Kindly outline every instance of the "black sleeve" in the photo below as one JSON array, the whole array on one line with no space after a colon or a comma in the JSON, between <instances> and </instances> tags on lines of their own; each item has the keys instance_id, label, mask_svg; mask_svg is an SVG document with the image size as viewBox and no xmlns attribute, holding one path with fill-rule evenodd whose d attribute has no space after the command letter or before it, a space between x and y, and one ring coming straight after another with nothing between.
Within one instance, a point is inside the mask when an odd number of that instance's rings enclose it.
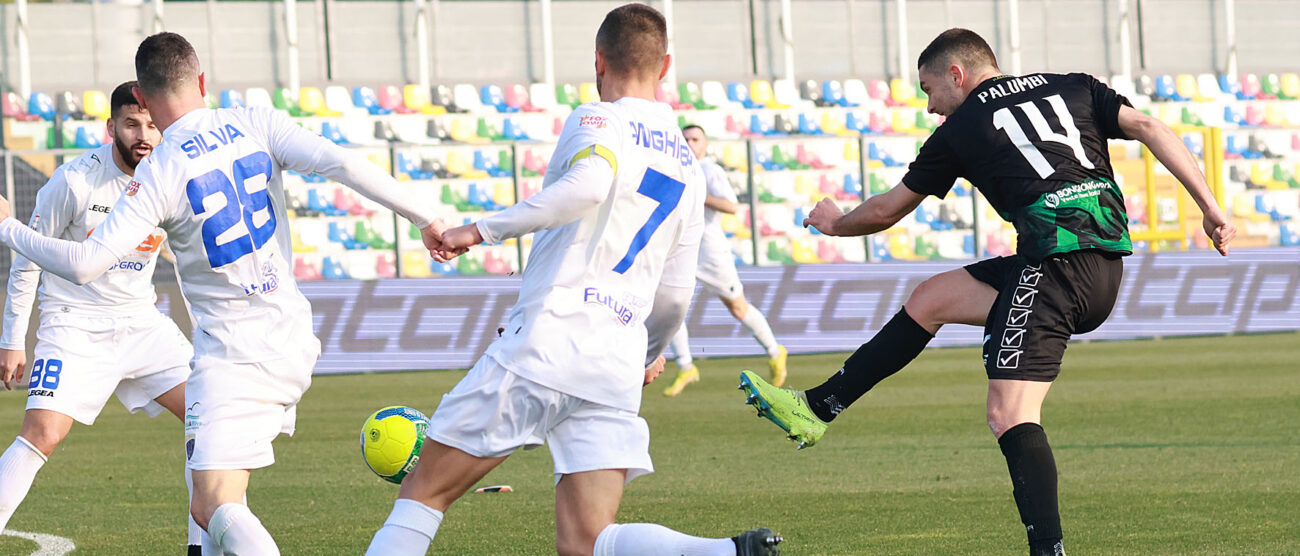
<instances>
[{"instance_id":1,"label":"black sleeve","mask_svg":"<svg viewBox=\"0 0 1300 556\"><path fill-rule=\"evenodd\" d=\"M1107 85L1099 81L1090 75L1084 74L1079 74L1084 78L1091 90L1093 108L1096 120L1106 139L1129 139L1120 127L1118 121L1119 110L1123 106L1133 107L1129 100L1115 91Z\"/></svg>"},{"instance_id":2,"label":"black sleeve","mask_svg":"<svg viewBox=\"0 0 1300 556\"><path fill-rule=\"evenodd\" d=\"M909 166L907 174L902 178L902 183L918 194L935 196L942 199L950 190L961 173L961 161L943 136L942 127L925 141L916 158Z\"/></svg>"}]
</instances>

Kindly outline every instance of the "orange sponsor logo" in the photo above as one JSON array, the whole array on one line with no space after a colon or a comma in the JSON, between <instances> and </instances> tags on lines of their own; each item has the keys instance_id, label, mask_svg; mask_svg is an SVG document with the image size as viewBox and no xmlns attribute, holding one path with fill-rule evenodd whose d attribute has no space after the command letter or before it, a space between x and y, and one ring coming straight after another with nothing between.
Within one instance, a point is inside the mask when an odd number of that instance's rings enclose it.
<instances>
[{"instance_id":1,"label":"orange sponsor logo","mask_svg":"<svg viewBox=\"0 0 1300 556\"><path fill-rule=\"evenodd\" d=\"M149 253L150 252L154 252L160 249L162 243L165 238L164 236L151 234L136 247L136 251Z\"/></svg>"}]
</instances>

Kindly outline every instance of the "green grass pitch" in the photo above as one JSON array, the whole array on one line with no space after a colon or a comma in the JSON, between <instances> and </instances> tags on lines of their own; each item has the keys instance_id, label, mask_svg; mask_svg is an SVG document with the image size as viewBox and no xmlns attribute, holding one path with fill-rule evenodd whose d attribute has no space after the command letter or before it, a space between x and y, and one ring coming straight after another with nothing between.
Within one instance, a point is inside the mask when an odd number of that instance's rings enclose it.
<instances>
[{"instance_id":1,"label":"green grass pitch","mask_svg":"<svg viewBox=\"0 0 1300 556\"><path fill-rule=\"evenodd\" d=\"M674 368L648 389L642 413L650 423L657 473L632 482L625 495L619 520L657 522L695 535L724 536L765 524L786 536L785 554L1014 554L1026 551L1003 459L984 422L985 381L976 348L928 350L909 368L885 382L836 421L818 446L798 453L768 421L756 419L736 387L740 367L766 368L761 359L701 360L704 379L673 400L659 394ZM1060 497L1067 547L1072 554L1296 554L1300 546L1300 333L1071 344L1063 372L1048 398L1043 415L1060 471ZM318 377L300 406L297 436L276 441L277 465L254 473L249 501L287 554L361 554L388 512L398 489L370 474L359 457L358 431L367 414L385 405L406 404L429 413L462 372L411 372ZM8 527L69 537L78 544L77 554L184 554L185 494L182 479L182 429L177 419L130 416L113 400L93 428L77 426L38 477L31 493ZM553 488L547 451L518 452L483 483L513 485L513 494L469 494L451 509L430 553L452 555L553 554ZM840 367L844 354L791 357L791 384L809 387ZM17 433L25 399L20 391L0 394L0 439ZM13 537L0 537L0 554L28 554L35 545Z\"/></svg>"}]
</instances>

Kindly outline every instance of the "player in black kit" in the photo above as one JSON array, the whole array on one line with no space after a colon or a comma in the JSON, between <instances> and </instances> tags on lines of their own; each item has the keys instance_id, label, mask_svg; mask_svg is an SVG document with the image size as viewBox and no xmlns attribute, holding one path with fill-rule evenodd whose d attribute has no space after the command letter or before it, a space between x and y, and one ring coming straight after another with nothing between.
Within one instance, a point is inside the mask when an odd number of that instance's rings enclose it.
<instances>
[{"instance_id":1,"label":"player in black kit","mask_svg":"<svg viewBox=\"0 0 1300 556\"><path fill-rule=\"evenodd\" d=\"M803 447L815 444L831 420L875 385L913 361L943 324L966 324L985 327L984 364L989 381L986 417L1007 461L1015 500L1028 535L1031 555L1064 555L1057 499L1057 473L1051 449L1040 422L1041 404L1058 373L1069 336L1097 329L1113 309L1122 276L1122 257L1131 253L1124 201L1113 175L1106 144L1108 138L1142 141L1185 187L1204 214L1204 230L1224 256L1236 229L1217 205L1194 158L1177 135L1164 124L1133 109L1125 98L1087 74L1002 76L989 44L970 30L951 29L939 35L918 57L920 84L929 96L929 111L948 118L924 144L901 184L845 214L829 199L818 204L804 222L831 236L859 236L883 231L914 211L926 195L945 196L958 177L968 179L1018 231L1017 254L979 262L931 277L916 288L899 312L867 343L861 346L827 382L806 391L776 389L748 371L742 372L742 386L763 415L778 424Z\"/></svg>"}]
</instances>

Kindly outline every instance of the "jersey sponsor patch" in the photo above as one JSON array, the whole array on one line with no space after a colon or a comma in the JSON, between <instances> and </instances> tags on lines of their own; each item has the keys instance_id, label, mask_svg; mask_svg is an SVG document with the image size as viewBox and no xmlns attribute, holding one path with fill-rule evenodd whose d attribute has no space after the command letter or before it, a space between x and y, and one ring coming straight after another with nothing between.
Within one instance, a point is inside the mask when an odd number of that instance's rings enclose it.
<instances>
[{"instance_id":1,"label":"jersey sponsor patch","mask_svg":"<svg viewBox=\"0 0 1300 556\"><path fill-rule=\"evenodd\" d=\"M139 181L132 179L128 184L125 190L125 196L135 196L139 191L141 185Z\"/></svg>"},{"instance_id":2,"label":"jersey sponsor patch","mask_svg":"<svg viewBox=\"0 0 1300 556\"><path fill-rule=\"evenodd\" d=\"M579 127L590 127L600 129L604 129L607 125L608 121L607 117L594 115L585 115L580 118Z\"/></svg>"},{"instance_id":3,"label":"jersey sponsor patch","mask_svg":"<svg viewBox=\"0 0 1300 556\"><path fill-rule=\"evenodd\" d=\"M33 213L29 221L29 227L33 229L37 228L41 217L41 215Z\"/></svg>"}]
</instances>

